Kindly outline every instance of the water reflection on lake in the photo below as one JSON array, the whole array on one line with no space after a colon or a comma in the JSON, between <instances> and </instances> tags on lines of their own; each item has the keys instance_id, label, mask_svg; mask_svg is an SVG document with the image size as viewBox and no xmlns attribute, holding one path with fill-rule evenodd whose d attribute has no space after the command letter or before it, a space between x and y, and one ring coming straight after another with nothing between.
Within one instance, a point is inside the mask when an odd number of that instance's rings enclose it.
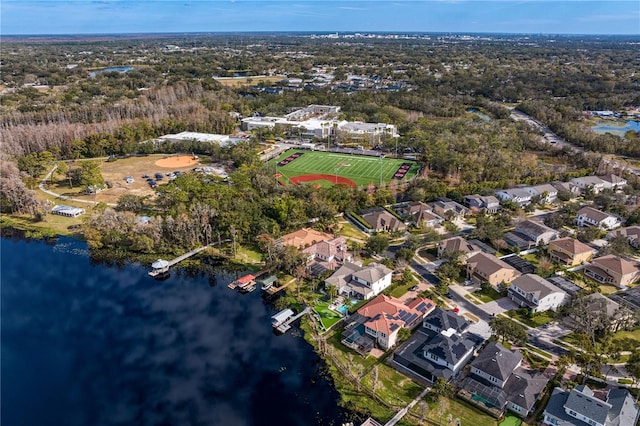
<instances>
[{"instance_id":1,"label":"water reflection on lake","mask_svg":"<svg viewBox=\"0 0 640 426\"><path fill-rule=\"evenodd\" d=\"M89 72L90 77L95 77L96 75L110 72L114 72L125 73L130 71L134 69L134 67L130 66L118 66L114 67L110 67L98 69Z\"/></svg>"},{"instance_id":2,"label":"water reflection on lake","mask_svg":"<svg viewBox=\"0 0 640 426\"><path fill-rule=\"evenodd\" d=\"M213 281L207 276L191 277L175 272L166 281L158 282L146 276L147 269L138 265L108 266L91 263L84 242L63 238L57 245L3 238L0 242L2 279L1 307L2 311L1 383L2 387L2 425L128 425L132 424L273 425L339 425L345 418L343 411L337 407L338 394L330 383L318 374L321 362L298 332L276 337L269 326L273 308L264 303L258 291L245 296L230 290L226 286L236 275L220 270Z\"/></svg>"},{"instance_id":3,"label":"water reflection on lake","mask_svg":"<svg viewBox=\"0 0 640 426\"><path fill-rule=\"evenodd\" d=\"M599 134L610 133L620 136L624 136L627 131L632 130L640 133L640 121L632 120L625 121L605 120L599 120L590 128L595 132Z\"/></svg>"}]
</instances>

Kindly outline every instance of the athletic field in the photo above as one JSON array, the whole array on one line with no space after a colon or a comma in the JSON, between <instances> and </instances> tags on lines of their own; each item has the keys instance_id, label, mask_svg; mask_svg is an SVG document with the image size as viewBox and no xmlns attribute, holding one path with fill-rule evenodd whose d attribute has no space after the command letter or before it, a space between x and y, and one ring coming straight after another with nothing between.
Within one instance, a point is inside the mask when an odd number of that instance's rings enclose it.
<instances>
[{"instance_id":1,"label":"athletic field","mask_svg":"<svg viewBox=\"0 0 640 426\"><path fill-rule=\"evenodd\" d=\"M278 177L281 183L315 182L323 186L340 183L352 186L365 186L371 184L379 187L381 175L383 184L398 183L406 181L417 174L420 168L416 161L400 159L382 158L366 156L295 149L290 149L276 158L269 161Z\"/></svg>"}]
</instances>

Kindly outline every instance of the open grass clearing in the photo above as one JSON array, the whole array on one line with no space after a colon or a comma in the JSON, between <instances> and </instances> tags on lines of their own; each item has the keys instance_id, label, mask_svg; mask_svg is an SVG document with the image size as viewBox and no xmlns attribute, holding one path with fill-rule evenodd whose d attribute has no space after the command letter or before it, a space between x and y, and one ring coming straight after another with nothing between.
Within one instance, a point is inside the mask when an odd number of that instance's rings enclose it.
<instances>
[{"instance_id":1,"label":"open grass clearing","mask_svg":"<svg viewBox=\"0 0 640 426\"><path fill-rule=\"evenodd\" d=\"M325 329L328 330L339 321L342 319L342 316L333 310L329 309L330 302L321 302L315 305L314 310L318 315Z\"/></svg>"},{"instance_id":2,"label":"open grass clearing","mask_svg":"<svg viewBox=\"0 0 640 426\"><path fill-rule=\"evenodd\" d=\"M340 229L337 234L348 238L352 238L360 240L367 240L368 235L361 231L356 228L355 226L348 222L342 222Z\"/></svg>"},{"instance_id":3,"label":"open grass clearing","mask_svg":"<svg viewBox=\"0 0 640 426\"><path fill-rule=\"evenodd\" d=\"M429 419L435 424L444 425L455 424L455 419L460 419L460 426L493 426L497 425L496 419L461 400L449 398L445 398L443 402L435 401L428 401L425 417ZM410 412L419 419L422 415L421 410L421 403L417 403ZM451 418L451 423L447 423L449 418Z\"/></svg>"},{"instance_id":4,"label":"open grass clearing","mask_svg":"<svg viewBox=\"0 0 640 426\"><path fill-rule=\"evenodd\" d=\"M234 88L238 87L242 87L254 85L270 85L277 82L281 81L287 77L285 76L248 76L244 77L219 77L214 79L224 86Z\"/></svg>"},{"instance_id":5,"label":"open grass clearing","mask_svg":"<svg viewBox=\"0 0 640 426\"><path fill-rule=\"evenodd\" d=\"M519 310L511 310L506 312L505 312L508 316L533 328L536 328L548 323L552 322L555 318L554 317L554 312L550 311L546 311L537 313L530 316L527 314L523 315Z\"/></svg>"}]
</instances>

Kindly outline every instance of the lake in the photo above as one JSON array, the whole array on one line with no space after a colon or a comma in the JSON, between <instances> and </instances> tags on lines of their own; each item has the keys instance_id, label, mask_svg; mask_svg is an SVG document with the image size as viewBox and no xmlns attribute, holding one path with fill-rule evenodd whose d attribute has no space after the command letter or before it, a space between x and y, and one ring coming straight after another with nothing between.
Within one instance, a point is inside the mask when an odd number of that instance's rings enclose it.
<instances>
[{"instance_id":1,"label":"lake","mask_svg":"<svg viewBox=\"0 0 640 426\"><path fill-rule=\"evenodd\" d=\"M332 384L319 374L323 364L296 328L282 337L274 335L269 322L274 310L262 301L259 290L244 296L226 287L242 271L232 274L221 270L213 276L189 276L186 272L174 271L166 281L155 281L147 276L148 269L136 264L116 266L91 262L85 242L62 237L57 243L1 238L1 334L1 423L5 425L248 425L340 425L347 417L337 403L339 397Z\"/></svg>"},{"instance_id":2,"label":"lake","mask_svg":"<svg viewBox=\"0 0 640 426\"><path fill-rule=\"evenodd\" d=\"M625 121L603 120L597 120L595 124L590 128L595 132L599 134L610 133L623 137L626 132L630 130L640 132L640 121L632 120Z\"/></svg>"},{"instance_id":3,"label":"lake","mask_svg":"<svg viewBox=\"0 0 640 426\"><path fill-rule=\"evenodd\" d=\"M110 67L98 69L89 72L90 77L95 77L96 75L110 72L114 72L125 73L130 71L134 69L134 67L130 66L117 66L113 67Z\"/></svg>"}]
</instances>

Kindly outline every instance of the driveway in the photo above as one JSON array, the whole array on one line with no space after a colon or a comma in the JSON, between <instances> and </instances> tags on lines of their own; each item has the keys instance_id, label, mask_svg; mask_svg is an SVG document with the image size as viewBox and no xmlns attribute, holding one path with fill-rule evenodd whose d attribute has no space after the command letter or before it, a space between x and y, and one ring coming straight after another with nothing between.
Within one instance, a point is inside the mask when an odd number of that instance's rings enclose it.
<instances>
[{"instance_id":1,"label":"driveway","mask_svg":"<svg viewBox=\"0 0 640 426\"><path fill-rule=\"evenodd\" d=\"M507 297L503 297L503 298L490 302L483 304L478 306L487 313L497 315L509 310L515 309L519 308L517 304Z\"/></svg>"}]
</instances>

